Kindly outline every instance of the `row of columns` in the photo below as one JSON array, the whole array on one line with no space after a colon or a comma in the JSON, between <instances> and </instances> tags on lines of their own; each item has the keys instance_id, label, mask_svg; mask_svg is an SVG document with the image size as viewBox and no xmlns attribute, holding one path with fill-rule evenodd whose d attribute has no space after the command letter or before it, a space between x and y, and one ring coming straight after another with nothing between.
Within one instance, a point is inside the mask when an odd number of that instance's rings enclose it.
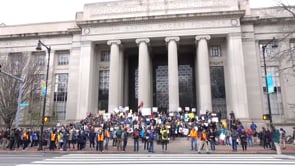
<instances>
[{"instance_id":1,"label":"row of columns","mask_svg":"<svg viewBox=\"0 0 295 166\"><path fill-rule=\"evenodd\" d=\"M233 111L241 119L249 117L247 92L242 40L241 34L227 34L226 53L226 58L224 59L226 90L227 111ZM71 110L76 108L68 106L67 111L67 118L79 119L84 116L89 111L97 110L97 95L95 89L96 85L93 79L96 69L96 59L93 42L89 41L85 41L81 43L79 66L79 77L77 99L77 107L76 118L71 114ZM127 88L122 87L127 85L128 74L122 72L128 70L128 61L124 61L123 51L120 46L121 40L112 40L107 42L110 47L111 52L110 65L109 100L109 107L108 109L111 113L115 108L128 102L128 94L124 92ZM210 71L208 49L207 41L211 39L209 35L195 36L197 47L197 54L195 60L196 85L197 103L198 110L204 110L212 111L212 105L210 79ZM151 107L152 106L152 64L148 47L150 39L136 39L139 51L139 86L138 101L144 103L144 107ZM180 37L169 37L164 39L167 43L168 53L169 106L169 110L176 110L179 106L178 64L177 45L180 40ZM70 98L68 102L72 102L74 98ZM70 77L75 74L71 73Z\"/></svg>"},{"instance_id":2,"label":"row of columns","mask_svg":"<svg viewBox=\"0 0 295 166\"><path fill-rule=\"evenodd\" d=\"M196 66L196 88L198 96L198 102L197 100L199 110L205 110L212 111L211 91L209 58L207 41L210 40L210 35L204 36L196 36L197 45ZM139 51L138 74L138 103L144 102L144 107L152 107L152 76L151 72L152 68L148 45L149 45L150 39L146 38L144 39L136 39L136 44L137 42ZM123 105L123 99L121 98L123 93L123 88L119 85L123 85L123 81L122 77L123 73L119 70L124 69L121 67L123 65L122 58L123 54L120 55L120 50L121 40L112 40L107 42L110 47L110 61L109 104L108 110L111 112L117 107ZM165 40L167 44L168 50L168 78L169 100L169 111L177 110L179 107L179 91L178 68L178 54L177 45L180 40L180 37L166 37Z\"/></svg>"}]
</instances>

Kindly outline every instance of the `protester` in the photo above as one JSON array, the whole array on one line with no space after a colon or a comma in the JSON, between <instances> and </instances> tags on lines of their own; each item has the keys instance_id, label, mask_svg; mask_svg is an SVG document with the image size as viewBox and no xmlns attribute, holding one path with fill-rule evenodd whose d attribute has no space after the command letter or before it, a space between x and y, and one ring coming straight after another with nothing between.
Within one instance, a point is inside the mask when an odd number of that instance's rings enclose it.
<instances>
[{"instance_id":1,"label":"protester","mask_svg":"<svg viewBox=\"0 0 295 166\"><path fill-rule=\"evenodd\" d=\"M204 148L205 148L206 153L209 153L208 146L208 140L207 133L205 128L203 128L201 133L200 136L200 142L199 146L198 153L201 153L201 149Z\"/></svg>"},{"instance_id":2,"label":"protester","mask_svg":"<svg viewBox=\"0 0 295 166\"><path fill-rule=\"evenodd\" d=\"M193 150L197 151L198 149L197 145L198 141L197 143L198 135L198 133L196 129L195 128L194 126L191 130L189 136L190 134L191 142L191 150Z\"/></svg>"},{"instance_id":3,"label":"protester","mask_svg":"<svg viewBox=\"0 0 295 166\"><path fill-rule=\"evenodd\" d=\"M282 154L281 153L281 148L279 144L280 142L280 134L279 130L278 130L273 127L272 132L272 140L275 146L275 149L278 155Z\"/></svg>"},{"instance_id":4,"label":"protester","mask_svg":"<svg viewBox=\"0 0 295 166\"><path fill-rule=\"evenodd\" d=\"M167 151L167 145L169 141L169 131L166 126L163 126L161 130L160 130L162 145L162 151Z\"/></svg>"}]
</instances>

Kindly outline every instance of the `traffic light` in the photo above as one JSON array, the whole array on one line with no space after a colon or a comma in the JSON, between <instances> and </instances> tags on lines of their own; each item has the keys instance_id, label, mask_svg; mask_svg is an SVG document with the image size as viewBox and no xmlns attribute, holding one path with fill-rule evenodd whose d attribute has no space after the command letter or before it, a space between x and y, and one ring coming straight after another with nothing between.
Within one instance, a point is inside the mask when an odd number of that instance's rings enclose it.
<instances>
[{"instance_id":1,"label":"traffic light","mask_svg":"<svg viewBox=\"0 0 295 166\"><path fill-rule=\"evenodd\" d=\"M263 114L263 120L270 120L270 118L269 114Z\"/></svg>"},{"instance_id":2,"label":"traffic light","mask_svg":"<svg viewBox=\"0 0 295 166\"><path fill-rule=\"evenodd\" d=\"M48 116L44 116L43 119L44 123L45 122L49 121L49 117Z\"/></svg>"}]
</instances>

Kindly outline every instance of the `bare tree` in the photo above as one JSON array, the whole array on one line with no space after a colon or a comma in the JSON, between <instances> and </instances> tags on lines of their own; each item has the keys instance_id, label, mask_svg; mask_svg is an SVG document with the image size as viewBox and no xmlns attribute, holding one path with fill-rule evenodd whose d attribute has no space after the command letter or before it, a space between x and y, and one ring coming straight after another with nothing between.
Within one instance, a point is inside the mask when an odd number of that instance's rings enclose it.
<instances>
[{"instance_id":1,"label":"bare tree","mask_svg":"<svg viewBox=\"0 0 295 166\"><path fill-rule=\"evenodd\" d=\"M295 6L289 5L288 1L276 0L274 1L276 2L278 6L282 7L283 9L287 11L294 17L295 17Z\"/></svg>"},{"instance_id":2,"label":"bare tree","mask_svg":"<svg viewBox=\"0 0 295 166\"><path fill-rule=\"evenodd\" d=\"M279 50L273 55L272 59L277 61L281 64L285 64L281 66L278 72L283 74L287 77L295 77L295 43L294 41L290 43L289 47L283 50ZM277 3L277 7L279 7L285 11L290 14L287 19L288 21L283 22L284 26L288 27L288 31L284 32L281 37L279 41L289 40L290 36L294 35L295 33L295 28L291 28L295 23L295 6L288 3L288 0L272 0ZM295 104L294 102L292 103L288 103L289 107L291 108L295 108Z\"/></svg>"},{"instance_id":3,"label":"bare tree","mask_svg":"<svg viewBox=\"0 0 295 166\"><path fill-rule=\"evenodd\" d=\"M36 60L33 56L25 55L21 54L23 53L15 53L7 55L0 55L0 63L2 66L2 70L7 72L16 76L24 79L22 98L22 102L26 101L29 102L31 97L31 93L37 88L35 86L38 81L38 79L36 76L40 75L40 71L44 67L37 63L36 64ZM0 74L0 119L2 119L6 127L11 127L15 119L18 103L17 101L19 93L19 81L1 73Z\"/></svg>"}]
</instances>

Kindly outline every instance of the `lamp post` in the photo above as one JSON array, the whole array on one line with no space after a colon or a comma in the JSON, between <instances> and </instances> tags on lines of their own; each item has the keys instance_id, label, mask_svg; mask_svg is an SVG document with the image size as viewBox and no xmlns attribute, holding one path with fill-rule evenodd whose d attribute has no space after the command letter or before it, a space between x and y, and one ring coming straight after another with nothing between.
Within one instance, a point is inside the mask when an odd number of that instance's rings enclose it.
<instances>
[{"instance_id":1,"label":"lamp post","mask_svg":"<svg viewBox=\"0 0 295 166\"><path fill-rule=\"evenodd\" d=\"M270 125L272 128L272 115L270 101L270 96L268 90L268 86L267 71L266 65L265 56L266 47L270 44L272 44L272 48L274 48L278 47L277 41L274 37L273 39L264 45L262 46L263 56L264 69L265 79L266 88L267 98L268 109L269 115Z\"/></svg>"},{"instance_id":2,"label":"lamp post","mask_svg":"<svg viewBox=\"0 0 295 166\"><path fill-rule=\"evenodd\" d=\"M40 40L39 40L37 45L36 50L42 50L42 46L44 46L47 50L48 56L47 67L46 74L45 87L46 87L44 96L43 101L42 117L41 128L39 142L39 146L38 150L43 150L43 138L44 122L46 121L44 121L46 105L47 90L48 84L48 79L49 67L50 57L51 47L46 45Z\"/></svg>"}]
</instances>

